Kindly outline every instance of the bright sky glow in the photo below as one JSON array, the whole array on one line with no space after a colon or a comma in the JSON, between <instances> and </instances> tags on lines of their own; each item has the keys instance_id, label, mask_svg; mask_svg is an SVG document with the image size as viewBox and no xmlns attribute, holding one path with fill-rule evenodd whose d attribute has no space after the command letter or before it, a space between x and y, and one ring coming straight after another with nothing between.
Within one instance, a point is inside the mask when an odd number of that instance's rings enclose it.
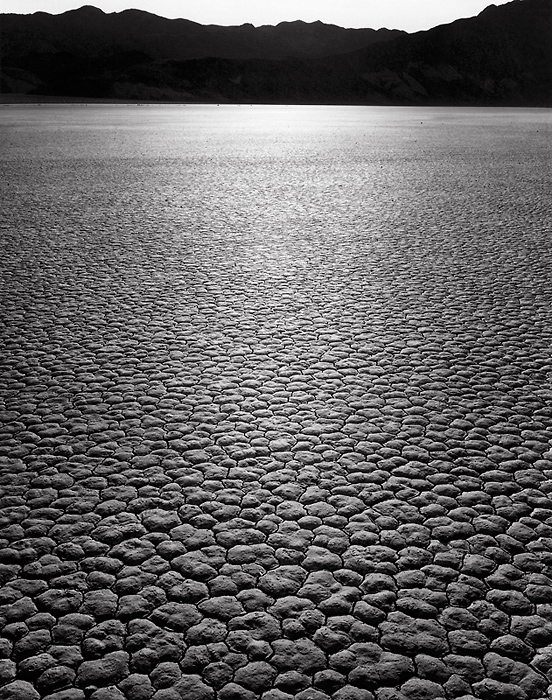
<instances>
[{"instance_id":1,"label":"bright sky glow","mask_svg":"<svg viewBox=\"0 0 552 700\"><path fill-rule=\"evenodd\" d=\"M141 9L164 17L189 19L202 24L237 25L249 22L256 26L300 19L307 22L320 21L345 27L395 28L412 32L426 29L464 17L474 16L494 1L493 0L80 0L2 0L0 7L2 13L28 14L40 11L56 14L88 4L98 7L105 12L117 12L131 8ZM505 4L506 0L494 0L496 5Z\"/></svg>"}]
</instances>

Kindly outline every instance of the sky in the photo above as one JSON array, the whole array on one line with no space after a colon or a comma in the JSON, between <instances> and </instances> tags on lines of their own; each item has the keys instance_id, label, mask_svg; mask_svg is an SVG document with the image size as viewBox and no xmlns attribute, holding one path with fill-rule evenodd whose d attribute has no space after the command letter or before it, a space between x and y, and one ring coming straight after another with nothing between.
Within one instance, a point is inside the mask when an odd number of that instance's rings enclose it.
<instances>
[{"instance_id":1,"label":"sky","mask_svg":"<svg viewBox=\"0 0 552 700\"><path fill-rule=\"evenodd\" d=\"M99 8L106 12L119 12L125 9L137 8L168 18L185 18L203 24L236 25L250 23L256 26L300 19L307 22L320 21L345 27L367 27L377 29L383 27L405 30L411 32L423 30L464 17L474 16L492 3L496 5L505 4L506 0L0 0L0 12L27 14L41 11L56 14L88 4Z\"/></svg>"}]
</instances>

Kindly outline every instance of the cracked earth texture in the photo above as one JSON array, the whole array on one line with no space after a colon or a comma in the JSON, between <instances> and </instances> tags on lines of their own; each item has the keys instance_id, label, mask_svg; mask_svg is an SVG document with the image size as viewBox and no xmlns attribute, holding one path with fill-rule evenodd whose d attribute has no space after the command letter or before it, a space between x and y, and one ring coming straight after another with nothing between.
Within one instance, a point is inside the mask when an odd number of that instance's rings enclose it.
<instances>
[{"instance_id":1,"label":"cracked earth texture","mask_svg":"<svg viewBox=\"0 0 552 700\"><path fill-rule=\"evenodd\" d=\"M550 118L545 111L242 107L109 107L2 108L2 305L0 605L0 699L5 700L464 700L533 700L552 697L552 301L549 208L551 147Z\"/></svg>"}]
</instances>

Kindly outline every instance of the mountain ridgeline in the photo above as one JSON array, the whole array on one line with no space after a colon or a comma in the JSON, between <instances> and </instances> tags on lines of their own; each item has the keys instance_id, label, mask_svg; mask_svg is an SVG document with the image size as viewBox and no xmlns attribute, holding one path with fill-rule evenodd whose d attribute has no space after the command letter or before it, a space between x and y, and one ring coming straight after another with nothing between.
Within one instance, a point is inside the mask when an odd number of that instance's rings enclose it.
<instances>
[{"instance_id":1,"label":"mountain ridgeline","mask_svg":"<svg viewBox=\"0 0 552 700\"><path fill-rule=\"evenodd\" d=\"M285 22L275 26L205 26L183 19L169 20L137 9L108 14L89 6L55 16L40 11L32 15L0 14L1 93L147 101L252 103L508 105L552 106L552 0L515 0L499 7L492 5L477 16L409 35L398 30L348 29L321 23Z\"/></svg>"}]
</instances>

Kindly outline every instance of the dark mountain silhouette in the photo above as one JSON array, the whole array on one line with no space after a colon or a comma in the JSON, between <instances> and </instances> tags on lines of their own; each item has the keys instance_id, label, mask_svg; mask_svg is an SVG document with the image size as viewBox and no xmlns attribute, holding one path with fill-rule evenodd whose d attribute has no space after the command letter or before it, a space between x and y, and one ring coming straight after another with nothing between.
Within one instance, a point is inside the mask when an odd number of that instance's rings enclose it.
<instances>
[{"instance_id":1,"label":"dark mountain silhouette","mask_svg":"<svg viewBox=\"0 0 552 700\"><path fill-rule=\"evenodd\" d=\"M345 60L336 57L334 68L340 71L347 69L365 80L369 87L392 100L420 102L535 104L552 105L552 0L515 0L505 5L488 7L475 18L461 20L397 39L347 56Z\"/></svg>"},{"instance_id":2,"label":"dark mountain silhouette","mask_svg":"<svg viewBox=\"0 0 552 700\"><path fill-rule=\"evenodd\" d=\"M203 25L184 19L169 20L141 10L130 10L108 14L90 5L55 16L40 11L32 15L2 15L4 42L3 52L12 57L21 57L29 53L51 53L64 52L93 58L137 51L144 53L153 59L166 59L181 60L211 57L235 59L277 59L318 57L353 51L405 33L397 30L348 29L319 22L284 22L276 26L255 27L249 24L234 26Z\"/></svg>"},{"instance_id":3,"label":"dark mountain silhouette","mask_svg":"<svg viewBox=\"0 0 552 700\"><path fill-rule=\"evenodd\" d=\"M110 14L89 6L59 15L0 15L2 39L2 92L35 95L196 102L279 102L284 103L552 105L552 0L515 0L505 5L489 7L478 16L410 35L396 30L348 29L320 23L291 22L256 28L249 24L238 27L205 26L186 20L169 20L136 9Z\"/></svg>"}]
</instances>

